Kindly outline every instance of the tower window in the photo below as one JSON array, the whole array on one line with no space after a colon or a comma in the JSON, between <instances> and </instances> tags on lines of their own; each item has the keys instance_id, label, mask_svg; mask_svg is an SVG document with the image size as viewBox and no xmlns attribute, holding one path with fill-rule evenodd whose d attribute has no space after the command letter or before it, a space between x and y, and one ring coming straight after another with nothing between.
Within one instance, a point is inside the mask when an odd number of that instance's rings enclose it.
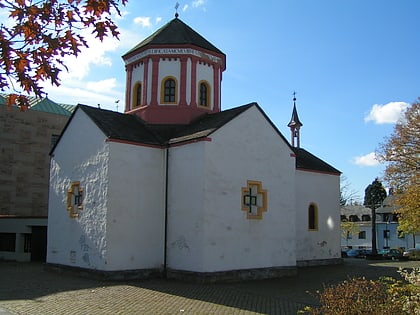
<instances>
[{"instance_id":1,"label":"tower window","mask_svg":"<svg viewBox=\"0 0 420 315\"><path fill-rule=\"evenodd\" d=\"M318 230L318 213L317 209L315 205L311 204L308 209L308 229L311 230Z\"/></svg>"},{"instance_id":2,"label":"tower window","mask_svg":"<svg viewBox=\"0 0 420 315\"><path fill-rule=\"evenodd\" d=\"M199 85L199 105L202 106L206 107L210 106L210 100L209 96L210 94L210 90L209 85L205 82L201 82Z\"/></svg>"},{"instance_id":3,"label":"tower window","mask_svg":"<svg viewBox=\"0 0 420 315\"><path fill-rule=\"evenodd\" d=\"M163 88L163 103L175 103L176 101L176 83L174 79L173 78L169 78L165 80L164 79Z\"/></svg>"},{"instance_id":4,"label":"tower window","mask_svg":"<svg viewBox=\"0 0 420 315\"><path fill-rule=\"evenodd\" d=\"M134 106L132 107L136 107L141 106L142 100L142 87L141 83L137 83L135 86L134 91Z\"/></svg>"}]
</instances>

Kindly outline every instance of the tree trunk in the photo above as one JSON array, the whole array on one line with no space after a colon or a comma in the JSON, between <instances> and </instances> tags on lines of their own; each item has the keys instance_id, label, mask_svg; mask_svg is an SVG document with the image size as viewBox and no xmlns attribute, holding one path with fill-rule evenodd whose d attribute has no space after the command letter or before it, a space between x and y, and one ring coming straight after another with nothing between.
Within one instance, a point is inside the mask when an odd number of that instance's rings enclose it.
<instances>
[{"instance_id":1,"label":"tree trunk","mask_svg":"<svg viewBox=\"0 0 420 315\"><path fill-rule=\"evenodd\" d=\"M377 253L376 236L376 211L375 206L372 206L372 242L372 255L376 255Z\"/></svg>"}]
</instances>

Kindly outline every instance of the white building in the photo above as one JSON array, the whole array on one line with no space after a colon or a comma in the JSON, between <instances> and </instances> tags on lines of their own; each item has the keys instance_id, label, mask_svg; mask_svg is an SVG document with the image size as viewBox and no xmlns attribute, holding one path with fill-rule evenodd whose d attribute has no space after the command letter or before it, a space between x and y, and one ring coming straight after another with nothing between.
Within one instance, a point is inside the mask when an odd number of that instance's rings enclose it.
<instances>
[{"instance_id":1,"label":"white building","mask_svg":"<svg viewBox=\"0 0 420 315\"><path fill-rule=\"evenodd\" d=\"M398 216L395 212L396 208L394 204L395 197L392 193L383 200L382 206L375 210L376 216L376 244L378 250L384 249L399 248L403 249L414 248L419 241L420 235L404 234L398 231ZM341 220L353 222L357 227L356 231L341 236L341 248L372 249L372 230L371 209L358 205L349 205L341 208Z\"/></svg>"},{"instance_id":2,"label":"white building","mask_svg":"<svg viewBox=\"0 0 420 315\"><path fill-rule=\"evenodd\" d=\"M129 276L142 277L154 274L164 274L169 277L198 278L205 280L272 277L296 272L296 266L340 262L339 171L300 147L300 123L295 106L290 124L293 146L280 133L258 104L253 103L222 111L220 101L222 73L225 69L225 55L201 36L176 17L123 56L126 65L127 81L125 114L79 105L52 152L49 203L47 264L85 269L116 277Z\"/></svg>"}]
</instances>

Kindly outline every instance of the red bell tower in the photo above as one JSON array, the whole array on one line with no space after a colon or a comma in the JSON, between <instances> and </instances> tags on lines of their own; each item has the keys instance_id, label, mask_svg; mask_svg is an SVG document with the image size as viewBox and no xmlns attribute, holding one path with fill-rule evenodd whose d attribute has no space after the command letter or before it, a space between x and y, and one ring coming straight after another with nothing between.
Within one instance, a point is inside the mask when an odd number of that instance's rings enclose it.
<instances>
[{"instance_id":1,"label":"red bell tower","mask_svg":"<svg viewBox=\"0 0 420 315\"><path fill-rule=\"evenodd\" d=\"M221 111L221 89L222 73L225 69L226 57L222 52L183 22L176 15L175 18L140 43L122 57L125 63L126 71L126 88L125 113L136 114L150 124L188 124L195 118L206 113L215 113Z\"/></svg>"}]
</instances>

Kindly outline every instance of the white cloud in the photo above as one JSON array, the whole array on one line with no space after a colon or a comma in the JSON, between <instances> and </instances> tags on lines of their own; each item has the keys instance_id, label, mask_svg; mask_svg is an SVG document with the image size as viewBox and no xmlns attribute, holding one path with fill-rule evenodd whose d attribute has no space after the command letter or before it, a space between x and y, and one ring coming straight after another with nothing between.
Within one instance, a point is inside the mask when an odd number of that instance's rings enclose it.
<instances>
[{"instance_id":1,"label":"white cloud","mask_svg":"<svg viewBox=\"0 0 420 315\"><path fill-rule=\"evenodd\" d=\"M383 105L381 104L374 104L371 109L368 115L364 118L365 122L373 121L377 124L395 123L401 118L404 111L410 104L403 102L391 102Z\"/></svg>"},{"instance_id":2,"label":"white cloud","mask_svg":"<svg viewBox=\"0 0 420 315\"><path fill-rule=\"evenodd\" d=\"M352 162L357 165L362 166L376 166L380 164L378 160L377 160L374 152L372 152L365 155L359 156L358 156L352 159Z\"/></svg>"},{"instance_id":3,"label":"white cloud","mask_svg":"<svg viewBox=\"0 0 420 315\"><path fill-rule=\"evenodd\" d=\"M113 15L113 18L116 20L124 20L126 16L127 16L131 13L129 11L125 10L121 10L120 13L121 13L120 15L116 14Z\"/></svg>"},{"instance_id":4,"label":"white cloud","mask_svg":"<svg viewBox=\"0 0 420 315\"><path fill-rule=\"evenodd\" d=\"M94 91L98 93L104 93L108 92L113 89L117 86L116 82L116 78L109 78L111 79L100 80L102 81L91 82L87 82L86 85L86 89L92 91Z\"/></svg>"},{"instance_id":5,"label":"white cloud","mask_svg":"<svg viewBox=\"0 0 420 315\"><path fill-rule=\"evenodd\" d=\"M187 4L185 4L182 9L183 13L184 12L188 9L189 5Z\"/></svg>"},{"instance_id":6,"label":"white cloud","mask_svg":"<svg viewBox=\"0 0 420 315\"><path fill-rule=\"evenodd\" d=\"M205 0L196 0L192 1L192 7L196 8L197 7L203 6L206 2Z\"/></svg>"},{"instance_id":7,"label":"white cloud","mask_svg":"<svg viewBox=\"0 0 420 315\"><path fill-rule=\"evenodd\" d=\"M135 24L139 24L143 27L149 27L151 26L150 17L140 17L142 16L134 18L134 20L133 20Z\"/></svg>"},{"instance_id":8,"label":"white cloud","mask_svg":"<svg viewBox=\"0 0 420 315\"><path fill-rule=\"evenodd\" d=\"M123 104L124 96L123 92L118 91L115 89L111 89L107 91L93 90L88 89L88 84L90 88L96 87L99 89L103 89L107 86L112 86L112 82L116 82L116 79L109 79L98 82L90 82L86 84L83 82L71 81L73 82L67 82L58 88L46 88L46 92L48 93L48 97L55 102L75 105L78 104L83 104L93 106L100 104L101 108L117 111L117 105L114 101L121 100L118 105L118 111L124 111ZM105 82L102 86L100 82Z\"/></svg>"},{"instance_id":9,"label":"white cloud","mask_svg":"<svg viewBox=\"0 0 420 315\"><path fill-rule=\"evenodd\" d=\"M155 20L155 24L158 24L162 21L162 17L157 17Z\"/></svg>"},{"instance_id":10,"label":"white cloud","mask_svg":"<svg viewBox=\"0 0 420 315\"><path fill-rule=\"evenodd\" d=\"M89 47L87 48L81 48L81 51L77 57L71 55L63 57L64 63L68 68L68 71L63 70L60 74L61 82L71 79L76 79L81 80L90 74L91 64L99 66L106 66L108 67L112 65L112 59L106 55L107 52L114 51L119 47L120 43L117 39L109 37L104 38L102 42L96 38L88 31L84 31L82 35L88 43Z\"/></svg>"}]
</instances>

